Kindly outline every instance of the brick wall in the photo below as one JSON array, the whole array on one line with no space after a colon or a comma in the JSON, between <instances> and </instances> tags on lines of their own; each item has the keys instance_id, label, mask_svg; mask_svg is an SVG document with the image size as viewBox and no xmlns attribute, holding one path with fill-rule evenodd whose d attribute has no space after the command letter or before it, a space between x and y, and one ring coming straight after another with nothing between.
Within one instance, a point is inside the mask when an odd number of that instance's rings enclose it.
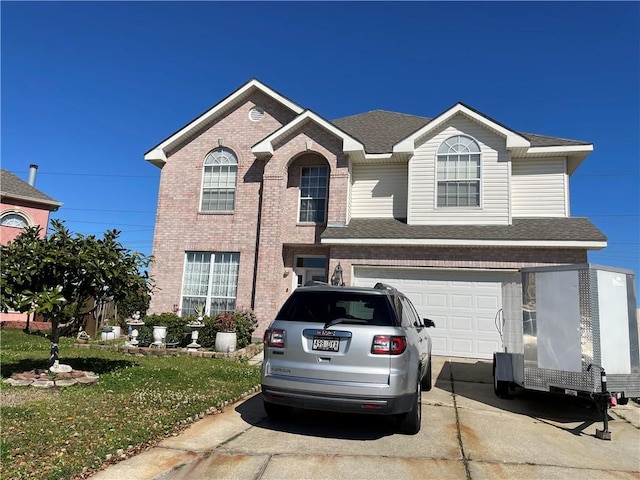
<instances>
[{"instance_id":1,"label":"brick wall","mask_svg":"<svg viewBox=\"0 0 640 480\"><path fill-rule=\"evenodd\" d=\"M285 275L284 245L308 245L313 250L319 243L324 225L298 224L298 212L300 168L306 165L328 165L330 173L327 220L345 222L349 177L347 160L341 152L342 142L311 122L301 126L274 145L274 156L265 161L255 158L251 152L252 146L292 119L292 113L266 96L258 93L249 97L245 103L194 135L183 144L172 148L161 174L153 252L155 259L151 272L158 288L153 297L149 313L173 311L180 307L185 251L240 252L240 264L237 297L237 307L253 307L262 325L268 323L289 293L292 277ZM236 153L239 162L235 209L233 213L199 213L202 171L205 155L222 144ZM265 115L260 122L250 122L248 114L255 105L265 108ZM255 281L255 305L252 299ZM258 238L260 247L255 251ZM301 253L310 254L302 248Z\"/></svg>"},{"instance_id":2,"label":"brick wall","mask_svg":"<svg viewBox=\"0 0 640 480\"><path fill-rule=\"evenodd\" d=\"M264 161L256 159L251 153L252 146L293 118L294 114L271 98L260 93L254 93L238 108L218 118L216 122L201 129L184 143L173 148L161 172L153 250L155 260L151 271L158 288L152 299L150 313L174 311L174 306L180 306L183 269L186 251L191 250L214 252L240 252L240 263L237 306L250 308L252 291L261 181L264 168ZM234 213L199 213L203 164L206 154L221 144L234 151L238 159L238 178L235 209ZM257 105L265 109L265 114L260 122L252 122L249 118L249 111Z\"/></svg>"}]
</instances>

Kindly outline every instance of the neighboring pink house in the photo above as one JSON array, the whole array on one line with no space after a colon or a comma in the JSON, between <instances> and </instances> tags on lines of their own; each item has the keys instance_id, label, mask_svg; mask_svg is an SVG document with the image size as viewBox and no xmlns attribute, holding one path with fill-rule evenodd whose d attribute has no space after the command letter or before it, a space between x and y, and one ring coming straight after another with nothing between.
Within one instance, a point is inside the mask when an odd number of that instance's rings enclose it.
<instances>
[{"instance_id":1,"label":"neighboring pink house","mask_svg":"<svg viewBox=\"0 0 640 480\"><path fill-rule=\"evenodd\" d=\"M380 281L394 285L410 297L422 316L433 319L437 327L431 332L435 354L489 359L502 343L494 324L501 315L520 315L521 297L518 269L527 266L586 263L588 250L605 248L607 239L588 219L569 216L569 177L594 148L591 143L518 132L459 102L432 119L378 110L331 121L303 108L254 78L146 153L144 159L162 168L154 239L152 275L159 287L151 302L151 313L172 311L191 316L196 305L205 304L208 314L238 308L253 308L260 323L256 334L261 334L291 291L311 280L339 281L339 269L345 285L370 286Z\"/></svg>"},{"instance_id":2,"label":"neighboring pink house","mask_svg":"<svg viewBox=\"0 0 640 480\"><path fill-rule=\"evenodd\" d=\"M4 245L13 240L27 227L38 225L42 227L41 234L42 239L46 236L50 212L57 210L62 204L35 188L35 181L38 166L30 164L29 178L26 182L7 170L0 170L0 243ZM0 321L26 322L26 314L0 312Z\"/></svg>"}]
</instances>

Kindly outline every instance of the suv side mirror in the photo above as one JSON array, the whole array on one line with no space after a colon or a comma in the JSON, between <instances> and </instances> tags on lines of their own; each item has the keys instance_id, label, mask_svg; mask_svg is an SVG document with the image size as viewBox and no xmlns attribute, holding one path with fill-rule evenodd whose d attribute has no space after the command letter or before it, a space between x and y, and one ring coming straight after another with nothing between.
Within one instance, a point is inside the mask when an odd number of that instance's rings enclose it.
<instances>
[{"instance_id":1,"label":"suv side mirror","mask_svg":"<svg viewBox=\"0 0 640 480\"><path fill-rule=\"evenodd\" d=\"M435 323L434 321L430 319L424 318L424 326L429 328L430 327L436 327Z\"/></svg>"}]
</instances>

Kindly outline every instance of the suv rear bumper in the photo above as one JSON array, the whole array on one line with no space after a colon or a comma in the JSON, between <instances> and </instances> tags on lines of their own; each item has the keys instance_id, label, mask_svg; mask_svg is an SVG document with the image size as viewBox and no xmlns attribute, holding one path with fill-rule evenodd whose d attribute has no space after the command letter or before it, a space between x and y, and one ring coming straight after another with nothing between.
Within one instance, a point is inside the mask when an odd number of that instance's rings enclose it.
<instances>
[{"instance_id":1,"label":"suv rear bumper","mask_svg":"<svg viewBox=\"0 0 640 480\"><path fill-rule=\"evenodd\" d=\"M292 390L271 387L262 384L262 393L264 401L275 404L284 405L306 409L350 413L389 415L404 413L411 409L415 394L409 394L398 397L362 397L335 395L318 392L299 392Z\"/></svg>"}]
</instances>

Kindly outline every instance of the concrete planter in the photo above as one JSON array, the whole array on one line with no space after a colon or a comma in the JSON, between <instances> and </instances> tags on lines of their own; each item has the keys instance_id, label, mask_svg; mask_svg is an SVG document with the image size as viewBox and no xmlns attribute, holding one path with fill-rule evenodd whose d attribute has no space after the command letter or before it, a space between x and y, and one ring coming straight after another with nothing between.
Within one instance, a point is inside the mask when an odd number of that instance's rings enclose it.
<instances>
[{"instance_id":1,"label":"concrete planter","mask_svg":"<svg viewBox=\"0 0 640 480\"><path fill-rule=\"evenodd\" d=\"M237 339L237 334L234 332L217 332L215 340L215 350L218 352L230 353L236 351Z\"/></svg>"},{"instance_id":2,"label":"concrete planter","mask_svg":"<svg viewBox=\"0 0 640 480\"><path fill-rule=\"evenodd\" d=\"M153 326L153 338L154 340L153 345L160 346L164 344L167 333L167 327L165 326Z\"/></svg>"}]
</instances>

